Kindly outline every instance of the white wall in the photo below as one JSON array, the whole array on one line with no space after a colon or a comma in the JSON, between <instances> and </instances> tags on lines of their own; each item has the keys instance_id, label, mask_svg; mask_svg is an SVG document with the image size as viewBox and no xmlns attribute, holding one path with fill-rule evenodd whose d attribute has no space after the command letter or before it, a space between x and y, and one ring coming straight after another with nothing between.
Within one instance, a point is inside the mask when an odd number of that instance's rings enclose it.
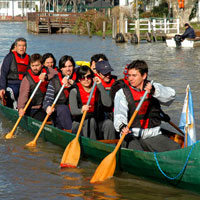
<instances>
[{"instance_id":1,"label":"white wall","mask_svg":"<svg viewBox=\"0 0 200 200\"><path fill-rule=\"evenodd\" d=\"M0 15L3 16L22 16L24 15L25 17L28 12L35 12L36 10L36 5L37 5L39 10L40 6L40 1L33 1L35 0L29 1L26 0L22 1L4 1L0 0ZM28 3L29 6L31 4L35 7L33 8L29 8L31 7L27 8L28 7L24 6L24 10L22 7L23 3L21 2L24 2L24 4ZM7 8L2 8L3 3L5 5L9 4Z\"/></svg>"}]
</instances>

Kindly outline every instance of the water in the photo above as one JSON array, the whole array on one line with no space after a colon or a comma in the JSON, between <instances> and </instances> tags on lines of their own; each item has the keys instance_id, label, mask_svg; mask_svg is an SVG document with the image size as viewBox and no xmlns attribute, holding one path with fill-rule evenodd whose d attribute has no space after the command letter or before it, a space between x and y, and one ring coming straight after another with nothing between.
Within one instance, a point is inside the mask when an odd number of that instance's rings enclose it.
<instances>
[{"instance_id":1,"label":"water","mask_svg":"<svg viewBox=\"0 0 200 200\"><path fill-rule=\"evenodd\" d=\"M102 184L92 185L89 181L97 166L97 164L82 159L78 169L69 169L59 170L59 165L63 151L61 148L39 139L36 150L31 151L23 147L25 144L33 139L33 135L21 128L17 128L17 137L11 140L4 140L3 135L11 130L14 124L0 115L0 199L9 200L15 199L24 200L40 199L44 200L81 199L87 200L106 199L167 199L171 200L176 199L200 199L199 195L194 193L169 186L157 184L129 174L116 172L115 177ZM0 22L0 62L8 52L11 44L18 37L23 37L27 39L28 47L27 52L30 54L35 53L39 53L43 54L49 52L53 53L59 62L60 57L66 54L73 56L75 60L81 60L90 61L90 57L94 54L99 53L105 53L115 71L114 72L118 77L122 77L122 71L125 65L135 59L144 59L149 66L149 78L166 85L173 87L177 93L176 99L172 105L168 108L162 108L171 116L171 121L178 125L185 95L186 86L189 84L192 92L193 99L197 133L197 138L199 138L199 112L200 114L199 97L200 90L199 85L200 75L199 70L200 56L200 48L190 49L175 49L167 48L165 43L142 43L137 46L131 45L130 43L122 44L116 44L110 37L103 40L99 37L93 37L90 39L86 36L82 36L55 34L52 35L44 34L39 35L26 32L26 23Z\"/></svg>"}]
</instances>

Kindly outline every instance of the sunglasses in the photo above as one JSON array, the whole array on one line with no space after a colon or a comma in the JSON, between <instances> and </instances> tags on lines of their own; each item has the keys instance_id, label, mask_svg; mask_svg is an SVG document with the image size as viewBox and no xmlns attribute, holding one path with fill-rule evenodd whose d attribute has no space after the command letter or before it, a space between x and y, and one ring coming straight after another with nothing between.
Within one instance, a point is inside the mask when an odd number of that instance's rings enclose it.
<instances>
[{"instance_id":1,"label":"sunglasses","mask_svg":"<svg viewBox=\"0 0 200 200\"><path fill-rule=\"evenodd\" d=\"M91 80L93 77L93 75L89 74L91 75L83 76L80 78L78 79L82 80L85 80L87 77L87 80Z\"/></svg>"}]
</instances>

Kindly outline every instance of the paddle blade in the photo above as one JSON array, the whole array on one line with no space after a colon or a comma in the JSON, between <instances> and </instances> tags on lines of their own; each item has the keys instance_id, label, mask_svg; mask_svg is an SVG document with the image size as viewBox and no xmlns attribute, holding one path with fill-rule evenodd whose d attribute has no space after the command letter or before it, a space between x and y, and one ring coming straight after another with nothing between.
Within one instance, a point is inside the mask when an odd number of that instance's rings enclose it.
<instances>
[{"instance_id":1,"label":"paddle blade","mask_svg":"<svg viewBox=\"0 0 200 200\"><path fill-rule=\"evenodd\" d=\"M75 137L68 145L65 150L61 161L60 166L61 168L68 167L74 168L77 167L80 157L80 146L79 141L77 137Z\"/></svg>"},{"instance_id":2,"label":"paddle blade","mask_svg":"<svg viewBox=\"0 0 200 200\"><path fill-rule=\"evenodd\" d=\"M32 141L26 144L25 146L30 147L35 147L36 146L36 142L37 141L33 140Z\"/></svg>"},{"instance_id":3,"label":"paddle blade","mask_svg":"<svg viewBox=\"0 0 200 200\"><path fill-rule=\"evenodd\" d=\"M6 140L7 139L11 139L13 137L14 131L11 131L5 135Z\"/></svg>"},{"instance_id":4,"label":"paddle blade","mask_svg":"<svg viewBox=\"0 0 200 200\"><path fill-rule=\"evenodd\" d=\"M91 183L99 182L100 181L104 181L104 180L113 176L116 166L116 160L115 153L111 152L113 153L111 153L105 158L104 159L100 164L96 170L90 182Z\"/></svg>"}]
</instances>

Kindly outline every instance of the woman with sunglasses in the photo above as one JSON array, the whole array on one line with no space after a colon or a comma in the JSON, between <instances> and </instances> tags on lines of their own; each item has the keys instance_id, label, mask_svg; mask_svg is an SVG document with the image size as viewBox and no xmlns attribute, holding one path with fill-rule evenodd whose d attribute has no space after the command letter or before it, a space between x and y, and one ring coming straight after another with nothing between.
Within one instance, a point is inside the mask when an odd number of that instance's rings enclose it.
<instances>
[{"instance_id":1,"label":"woman with sunglasses","mask_svg":"<svg viewBox=\"0 0 200 200\"><path fill-rule=\"evenodd\" d=\"M76 133L82 116L83 112L87 110L87 114L83 125L82 132L83 136L92 138L93 139L106 139L110 138L115 139L115 132L113 122L110 120L104 120L104 114L102 110L101 111L102 106L111 107L112 102L110 97L105 90L101 82L100 78L94 76L93 71L87 66L81 66L77 72L77 82L75 87L70 91L69 100L70 107L73 118L73 132ZM97 83L89 106L86 105L93 85L94 80Z\"/></svg>"}]
</instances>

